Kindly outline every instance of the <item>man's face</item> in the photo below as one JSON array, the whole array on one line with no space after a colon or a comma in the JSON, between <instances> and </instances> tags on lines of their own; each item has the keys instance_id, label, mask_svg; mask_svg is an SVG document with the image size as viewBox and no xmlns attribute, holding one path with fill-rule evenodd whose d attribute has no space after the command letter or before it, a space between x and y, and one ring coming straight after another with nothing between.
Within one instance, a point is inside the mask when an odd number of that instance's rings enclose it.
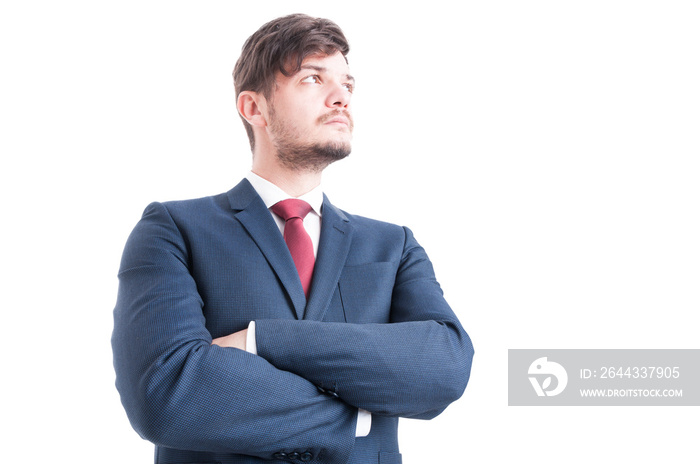
<instances>
[{"instance_id":1,"label":"man's face","mask_svg":"<svg viewBox=\"0 0 700 464\"><path fill-rule=\"evenodd\" d=\"M300 70L289 78L279 73L269 102L269 137L277 151L278 160L287 167L297 170L322 171L328 164L345 157L350 153L353 124L350 108L350 103L354 82L345 59L340 53L330 55L315 55L304 60Z\"/></svg>"}]
</instances>

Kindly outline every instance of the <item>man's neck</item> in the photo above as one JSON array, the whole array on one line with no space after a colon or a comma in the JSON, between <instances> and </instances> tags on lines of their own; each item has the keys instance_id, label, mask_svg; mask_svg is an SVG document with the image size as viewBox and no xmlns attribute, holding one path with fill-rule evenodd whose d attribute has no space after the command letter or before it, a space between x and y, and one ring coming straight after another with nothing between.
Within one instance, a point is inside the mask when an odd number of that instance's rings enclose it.
<instances>
[{"instance_id":1,"label":"man's neck","mask_svg":"<svg viewBox=\"0 0 700 464\"><path fill-rule=\"evenodd\" d=\"M252 172L275 185L291 196L297 198L309 192L320 185L323 172L296 171L284 169L278 166L274 168L253 164Z\"/></svg>"}]
</instances>

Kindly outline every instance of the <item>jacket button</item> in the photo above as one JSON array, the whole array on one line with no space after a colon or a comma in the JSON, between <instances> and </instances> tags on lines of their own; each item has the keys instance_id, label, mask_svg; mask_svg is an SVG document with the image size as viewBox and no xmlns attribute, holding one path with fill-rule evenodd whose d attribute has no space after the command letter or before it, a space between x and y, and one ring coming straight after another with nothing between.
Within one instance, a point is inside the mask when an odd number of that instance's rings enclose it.
<instances>
[{"instance_id":1,"label":"jacket button","mask_svg":"<svg viewBox=\"0 0 700 464\"><path fill-rule=\"evenodd\" d=\"M300 459L303 462L308 462L312 460L313 458L313 454L307 451L301 454Z\"/></svg>"},{"instance_id":2,"label":"jacket button","mask_svg":"<svg viewBox=\"0 0 700 464\"><path fill-rule=\"evenodd\" d=\"M283 452L278 452L273 454L273 458L277 459L278 460L286 460L287 456L287 454Z\"/></svg>"},{"instance_id":3,"label":"jacket button","mask_svg":"<svg viewBox=\"0 0 700 464\"><path fill-rule=\"evenodd\" d=\"M319 385L315 386L317 387L318 391L322 393L330 396L335 398L339 398L340 396L335 389L331 390L330 389L326 389Z\"/></svg>"}]
</instances>

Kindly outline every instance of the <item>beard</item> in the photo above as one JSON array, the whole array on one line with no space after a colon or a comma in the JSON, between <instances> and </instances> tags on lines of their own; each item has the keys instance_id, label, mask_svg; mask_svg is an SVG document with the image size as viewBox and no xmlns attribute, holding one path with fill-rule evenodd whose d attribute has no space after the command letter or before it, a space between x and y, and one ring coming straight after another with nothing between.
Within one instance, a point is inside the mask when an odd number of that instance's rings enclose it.
<instances>
[{"instance_id":1,"label":"beard","mask_svg":"<svg viewBox=\"0 0 700 464\"><path fill-rule=\"evenodd\" d=\"M301 142L296 130L277 117L273 109L270 111L270 129L275 135L274 145L276 149L276 156L279 162L290 170L319 172L334 162L346 158L351 152L350 142L342 141L331 141L323 143L307 143ZM353 124L349 114L337 110L319 118L317 123L321 124L338 115L345 114L350 122L350 131L352 131Z\"/></svg>"}]
</instances>

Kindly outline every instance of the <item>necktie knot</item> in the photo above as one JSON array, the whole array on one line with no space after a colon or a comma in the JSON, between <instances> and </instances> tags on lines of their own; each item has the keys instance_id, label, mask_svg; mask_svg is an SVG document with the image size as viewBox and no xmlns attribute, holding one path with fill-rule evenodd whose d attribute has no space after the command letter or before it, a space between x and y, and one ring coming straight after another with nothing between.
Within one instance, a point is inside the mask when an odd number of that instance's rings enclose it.
<instances>
[{"instance_id":1,"label":"necktie knot","mask_svg":"<svg viewBox=\"0 0 700 464\"><path fill-rule=\"evenodd\" d=\"M295 218L304 219L311 210L311 206L305 201L297 199L288 199L279 202L272 206L271 210L276 214L286 221Z\"/></svg>"}]
</instances>

